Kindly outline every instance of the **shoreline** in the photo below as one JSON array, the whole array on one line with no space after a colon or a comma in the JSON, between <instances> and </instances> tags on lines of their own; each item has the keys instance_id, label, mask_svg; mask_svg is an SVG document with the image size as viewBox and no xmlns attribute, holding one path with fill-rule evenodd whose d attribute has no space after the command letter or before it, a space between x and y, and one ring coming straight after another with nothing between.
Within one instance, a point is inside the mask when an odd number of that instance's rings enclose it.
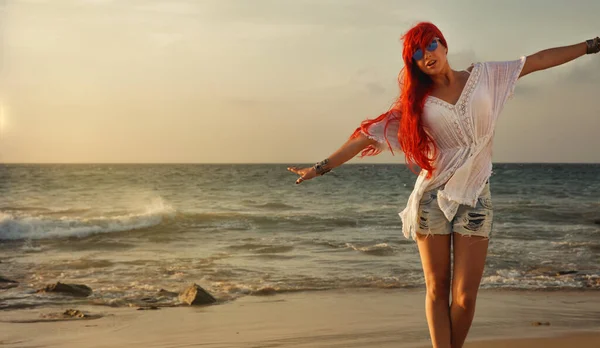
<instances>
[{"instance_id":1,"label":"shoreline","mask_svg":"<svg viewBox=\"0 0 600 348\"><path fill-rule=\"evenodd\" d=\"M196 345L213 348L234 347L374 347L428 347L429 337L424 310L425 292L421 289L352 289L280 294L272 296L249 296L214 305L194 307L165 307L158 310L139 311L134 308L116 308L89 305L73 307L69 305L18 310L0 311L0 343L7 347L33 346L56 347L111 347L115 346L144 347L151 345L157 347ZM588 291L514 291L480 290L475 317L465 347L562 347L569 345L584 347L600 345L600 292ZM99 319L40 322L40 315L65 311L68 307L103 316ZM19 320L39 320L31 323L13 323Z\"/></svg>"},{"instance_id":2,"label":"shoreline","mask_svg":"<svg viewBox=\"0 0 600 348\"><path fill-rule=\"evenodd\" d=\"M475 340L471 341L467 340L464 347L469 348L528 348L532 347L547 348L563 348L568 346L581 347L583 348L588 347L592 348L597 347L600 343L600 331L573 331L564 333L539 337L525 337L507 338L487 339ZM431 347L429 346L422 346L421 348Z\"/></svg>"}]
</instances>

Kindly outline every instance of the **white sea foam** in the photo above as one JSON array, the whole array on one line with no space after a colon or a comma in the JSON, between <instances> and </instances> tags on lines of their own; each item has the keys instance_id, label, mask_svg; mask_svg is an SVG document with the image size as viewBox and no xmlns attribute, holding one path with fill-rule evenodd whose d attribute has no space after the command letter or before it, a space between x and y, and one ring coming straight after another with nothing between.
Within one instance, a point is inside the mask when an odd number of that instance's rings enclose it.
<instances>
[{"instance_id":1,"label":"white sea foam","mask_svg":"<svg viewBox=\"0 0 600 348\"><path fill-rule=\"evenodd\" d=\"M522 271L510 269L501 269L496 271L496 274L482 278L481 284L483 288L501 288L524 289L566 288L581 288L585 286L589 279L595 278L595 275L587 275L585 274L580 276L572 274L559 275L558 273L549 271L540 273Z\"/></svg>"},{"instance_id":2,"label":"white sea foam","mask_svg":"<svg viewBox=\"0 0 600 348\"><path fill-rule=\"evenodd\" d=\"M394 253L394 249L390 245L386 243L381 243L373 245L361 246L357 246L351 243L346 243L346 247L354 250L369 254L382 256L392 254Z\"/></svg>"},{"instance_id":3,"label":"white sea foam","mask_svg":"<svg viewBox=\"0 0 600 348\"><path fill-rule=\"evenodd\" d=\"M80 218L68 216L58 217L12 213L0 213L0 239L8 240L62 238L67 237L84 237L93 234L119 232L147 228L160 224L165 217L169 217L175 215L175 210L161 199L155 199L140 212L114 216L101 216Z\"/></svg>"}]
</instances>

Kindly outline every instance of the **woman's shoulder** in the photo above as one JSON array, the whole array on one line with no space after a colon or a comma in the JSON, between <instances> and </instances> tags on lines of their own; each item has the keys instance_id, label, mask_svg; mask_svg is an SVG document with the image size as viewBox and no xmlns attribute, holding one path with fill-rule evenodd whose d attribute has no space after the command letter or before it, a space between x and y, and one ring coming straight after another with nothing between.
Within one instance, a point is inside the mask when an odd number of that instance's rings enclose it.
<instances>
[{"instance_id":1,"label":"woman's shoulder","mask_svg":"<svg viewBox=\"0 0 600 348\"><path fill-rule=\"evenodd\" d=\"M473 62L475 63L471 63L471 64L467 69L466 67L465 71L468 71L470 74L474 69L479 68L485 64L485 62Z\"/></svg>"},{"instance_id":2,"label":"woman's shoulder","mask_svg":"<svg viewBox=\"0 0 600 348\"><path fill-rule=\"evenodd\" d=\"M517 59L510 60L490 61L481 62L475 64L479 64L489 70L503 69L507 67L518 66L522 65L525 61L526 57L522 56Z\"/></svg>"}]
</instances>

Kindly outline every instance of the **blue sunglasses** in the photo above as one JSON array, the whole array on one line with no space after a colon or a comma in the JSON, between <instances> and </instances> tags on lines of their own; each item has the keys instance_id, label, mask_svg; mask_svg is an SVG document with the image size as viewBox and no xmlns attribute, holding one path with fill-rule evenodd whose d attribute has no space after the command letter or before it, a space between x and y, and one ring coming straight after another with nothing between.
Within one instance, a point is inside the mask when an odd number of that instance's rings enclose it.
<instances>
[{"instance_id":1,"label":"blue sunglasses","mask_svg":"<svg viewBox=\"0 0 600 348\"><path fill-rule=\"evenodd\" d=\"M436 50L438 46L439 39L435 37L432 41L426 48L427 51L432 52ZM417 49L413 55L413 60L418 61L424 58L424 54L423 50L420 48L418 49Z\"/></svg>"}]
</instances>

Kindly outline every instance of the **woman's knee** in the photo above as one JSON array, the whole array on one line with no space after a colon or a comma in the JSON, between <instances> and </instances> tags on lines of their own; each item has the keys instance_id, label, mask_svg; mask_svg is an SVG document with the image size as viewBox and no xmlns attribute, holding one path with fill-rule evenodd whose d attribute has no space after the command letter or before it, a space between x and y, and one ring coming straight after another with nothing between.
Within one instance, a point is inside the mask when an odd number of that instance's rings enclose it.
<instances>
[{"instance_id":1,"label":"woman's knee","mask_svg":"<svg viewBox=\"0 0 600 348\"><path fill-rule=\"evenodd\" d=\"M449 302L450 286L450 278L443 276L431 276L426 278L427 295L430 300L437 301L442 301Z\"/></svg>"},{"instance_id":2,"label":"woman's knee","mask_svg":"<svg viewBox=\"0 0 600 348\"><path fill-rule=\"evenodd\" d=\"M452 299L453 304L468 311L474 310L476 303L477 291L461 289L453 290Z\"/></svg>"}]
</instances>

